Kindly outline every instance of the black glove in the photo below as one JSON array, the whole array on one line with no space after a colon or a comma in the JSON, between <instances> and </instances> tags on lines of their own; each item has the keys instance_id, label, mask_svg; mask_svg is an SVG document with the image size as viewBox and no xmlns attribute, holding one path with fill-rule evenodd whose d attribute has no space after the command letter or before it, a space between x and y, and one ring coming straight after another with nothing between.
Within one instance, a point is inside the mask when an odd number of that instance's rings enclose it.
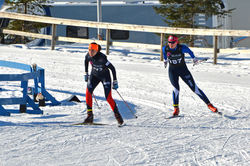
<instances>
[{"instance_id":1,"label":"black glove","mask_svg":"<svg viewBox=\"0 0 250 166\"><path fill-rule=\"evenodd\" d=\"M119 86L118 87L118 83L117 80L114 80L113 83L113 87L112 88L116 90L117 90Z\"/></svg>"},{"instance_id":2,"label":"black glove","mask_svg":"<svg viewBox=\"0 0 250 166\"><path fill-rule=\"evenodd\" d=\"M88 77L89 77L87 72L84 76L85 82L88 82Z\"/></svg>"}]
</instances>

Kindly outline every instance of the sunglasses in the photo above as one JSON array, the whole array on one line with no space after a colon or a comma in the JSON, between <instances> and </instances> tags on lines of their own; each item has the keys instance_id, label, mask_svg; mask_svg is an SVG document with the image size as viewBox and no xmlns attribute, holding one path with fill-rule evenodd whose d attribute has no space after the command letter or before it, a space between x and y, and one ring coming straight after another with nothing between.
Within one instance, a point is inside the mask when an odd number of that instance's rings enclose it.
<instances>
[{"instance_id":1,"label":"sunglasses","mask_svg":"<svg viewBox=\"0 0 250 166\"><path fill-rule=\"evenodd\" d=\"M173 42L169 42L167 43L174 44L176 43L176 41L171 41Z\"/></svg>"}]
</instances>

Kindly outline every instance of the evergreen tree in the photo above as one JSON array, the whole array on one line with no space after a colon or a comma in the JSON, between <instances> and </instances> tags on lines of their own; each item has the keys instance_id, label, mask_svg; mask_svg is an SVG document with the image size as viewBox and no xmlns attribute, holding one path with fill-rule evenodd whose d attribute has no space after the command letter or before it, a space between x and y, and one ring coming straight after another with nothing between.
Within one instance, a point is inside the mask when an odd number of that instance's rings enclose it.
<instances>
[{"instance_id":1,"label":"evergreen tree","mask_svg":"<svg viewBox=\"0 0 250 166\"><path fill-rule=\"evenodd\" d=\"M12 6L7 10L12 11L19 13L34 15L44 15L44 7L46 6L45 3L49 1L47 0L5 0L6 3ZM11 20L9 24L8 29L15 30L30 32L39 33L41 29L48 26L48 24L32 22L30 22L19 20ZM25 43L31 40L30 38L24 37L20 37L15 36L15 43Z\"/></svg>"},{"instance_id":2,"label":"evergreen tree","mask_svg":"<svg viewBox=\"0 0 250 166\"><path fill-rule=\"evenodd\" d=\"M222 17L228 15L226 14L230 14L233 9L227 10L225 10L225 7L222 1L223 0L159 0L162 5L159 7L154 7L154 10L160 15L164 17L164 22L166 22L167 23L169 27L192 28L209 28L206 26L197 25L195 21L195 17L199 14L205 14L207 20L210 16L216 15ZM187 43L191 46L193 46L193 43L195 39L195 36L192 36L182 35L180 39L182 42Z\"/></svg>"}]
</instances>

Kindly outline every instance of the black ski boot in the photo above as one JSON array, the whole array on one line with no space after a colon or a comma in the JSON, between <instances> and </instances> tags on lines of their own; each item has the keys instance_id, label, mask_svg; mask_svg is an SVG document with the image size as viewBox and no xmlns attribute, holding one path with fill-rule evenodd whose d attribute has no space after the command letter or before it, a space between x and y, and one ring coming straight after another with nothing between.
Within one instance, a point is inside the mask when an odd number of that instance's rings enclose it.
<instances>
[{"instance_id":1,"label":"black ski boot","mask_svg":"<svg viewBox=\"0 0 250 166\"><path fill-rule=\"evenodd\" d=\"M87 117L84 121L84 123L93 123L93 120L94 116L92 110L91 111L87 111Z\"/></svg>"},{"instance_id":2,"label":"black ski boot","mask_svg":"<svg viewBox=\"0 0 250 166\"><path fill-rule=\"evenodd\" d=\"M124 123L123 119L118 110L117 107L114 109L114 114L117 121L119 125L122 125Z\"/></svg>"}]
</instances>

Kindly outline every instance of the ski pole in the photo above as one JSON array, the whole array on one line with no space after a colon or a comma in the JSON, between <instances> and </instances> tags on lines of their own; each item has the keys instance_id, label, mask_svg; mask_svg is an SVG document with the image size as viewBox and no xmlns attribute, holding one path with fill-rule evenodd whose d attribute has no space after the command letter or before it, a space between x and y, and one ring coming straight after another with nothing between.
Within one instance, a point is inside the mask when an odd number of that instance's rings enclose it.
<instances>
[{"instance_id":1,"label":"ski pole","mask_svg":"<svg viewBox=\"0 0 250 166\"><path fill-rule=\"evenodd\" d=\"M197 65L208 60L210 58L203 58L205 59L197 60L199 61L195 64L194 62L193 66Z\"/></svg>"},{"instance_id":2,"label":"ski pole","mask_svg":"<svg viewBox=\"0 0 250 166\"><path fill-rule=\"evenodd\" d=\"M123 98L121 95L118 91L117 89L116 91L126 105L130 111L132 115L136 118L137 118L137 117L131 109L127 103Z\"/></svg>"},{"instance_id":3,"label":"ski pole","mask_svg":"<svg viewBox=\"0 0 250 166\"><path fill-rule=\"evenodd\" d=\"M92 95L98 108L99 110L100 108L94 94L93 92Z\"/></svg>"}]
</instances>

